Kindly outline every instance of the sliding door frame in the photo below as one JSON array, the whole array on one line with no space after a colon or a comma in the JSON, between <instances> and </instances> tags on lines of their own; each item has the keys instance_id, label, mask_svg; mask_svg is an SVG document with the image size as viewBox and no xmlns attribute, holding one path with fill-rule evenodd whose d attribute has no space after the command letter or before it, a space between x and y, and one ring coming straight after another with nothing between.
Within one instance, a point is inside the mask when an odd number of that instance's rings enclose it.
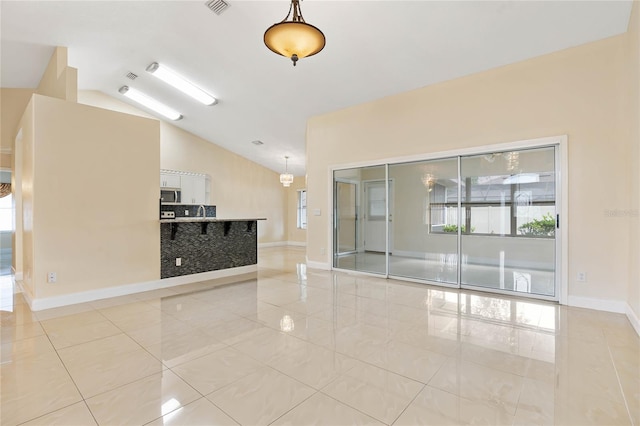
<instances>
[{"instance_id":1,"label":"sliding door frame","mask_svg":"<svg viewBox=\"0 0 640 426\"><path fill-rule=\"evenodd\" d=\"M556 136L486 145L454 150L435 152L403 157L383 158L352 163L340 164L330 166L328 176L329 188L333 188L334 172L347 169L376 166L385 166L385 174L387 178L389 165L446 158L485 154L489 152L495 152L538 148L556 146L556 210L559 220L559 225L556 229L556 269L555 274L556 294L553 298L531 294L526 294L527 298L557 301L561 304L568 304L568 165L568 139L567 135ZM408 279L392 276L393 279L429 284L451 288L460 288L460 276L458 276L458 285L415 279ZM328 240L334 248L334 223L336 219L335 214L328 223ZM371 273L362 273L358 271L341 269L333 266L334 253L331 252L331 269L355 274L372 275ZM525 296L525 293L504 292L497 290L483 289L483 291L492 292L513 296ZM386 254L387 264L385 274L372 274L376 276L389 278L388 256L388 249ZM330 195L328 211L335 212L334 197ZM460 235L459 235L458 246L460 252ZM461 210L459 205L458 211L460 215Z\"/></svg>"}]
</instances>

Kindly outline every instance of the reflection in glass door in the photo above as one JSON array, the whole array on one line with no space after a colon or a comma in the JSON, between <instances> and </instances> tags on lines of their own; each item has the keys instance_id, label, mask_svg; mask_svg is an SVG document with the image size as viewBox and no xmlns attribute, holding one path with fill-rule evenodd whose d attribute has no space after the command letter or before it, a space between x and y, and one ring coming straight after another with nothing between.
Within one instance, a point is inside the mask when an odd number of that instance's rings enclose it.
<instances>
[{"instance_id":1,"label":"reflection in glass door","mask_svg":"<svg viewBox=\"0 0 640 426\"><path fill-rule=\"evenodd\" d=\"M338 255L353 254L356 252L357 232L357 190L358 186L357 183L346 181L336 181L335 185L337 222L336 220L336 244L335 251Z\"/></svg>"},{"instance_id":2,"label":"reflection in glass door","mask_svg":"<svg viewBox=\"0 0 640 426\"><path fill-rule=\"evenodd\" d=\"M386 186L386 166L381 166L338 170L334 172L334 239L333 266L337 268L386 275L386 213L387 209Z\"/></svg>"},{"instance_id":3,"label":"reflection in glass door","mask_svg":"<svg viewBox=\"0 0 640 426\"><path fill-rule=\"evenodd\" d=\"M557 300L556 276L557 252L557 191L556 146L538 148L339 170L334 171L334 205L333 266L337 268L462 287L528 294Z\"/></svg>"},{"instance_id":4,"label":"reflection in glass door","mask_svg":"<svg viewBox=\"0 0 640 426\"><path fill-rule=\"evenodd\" d=\"M387 189L387 181L383 180L364 181L364 195L365 201L363 246L366 252L373 253L384 253L387 248L387 234L393 235L393 228L392 224L393 212L393 181L389 180ZM389 225L387 229L387 205L389 210ZM389 203L387 204L387 190L389 195ZM388 250L393 251L391 245Z\"/></svg>"},{"instance_id":5,"label":"reflection in glass door","mask_svg":"<svg viewBox=\"0 0 640 426\"><path fill-rule=\"evenodd\" d=\"M397 189L395 196L394 234L389 235L394 254L389 258L389 275L445 283L457 284L458 248L457 222L458 218L458 162L456 157L451 159L435 160L389 165L389 178L395 180Z\"/></svg>"},{"instance_id":6,"label":"reflection in glass door","mask_svg":"<svg viewBox=\"0 0 640 426\"><path fill-rule=\"evenodd\" d=\"M543 148L461 157L461 193L463 210L461 216L464 222L461 227L461 285L555 297L556 232L556 192L555 147Z\"/></svg>"}]
</instances>

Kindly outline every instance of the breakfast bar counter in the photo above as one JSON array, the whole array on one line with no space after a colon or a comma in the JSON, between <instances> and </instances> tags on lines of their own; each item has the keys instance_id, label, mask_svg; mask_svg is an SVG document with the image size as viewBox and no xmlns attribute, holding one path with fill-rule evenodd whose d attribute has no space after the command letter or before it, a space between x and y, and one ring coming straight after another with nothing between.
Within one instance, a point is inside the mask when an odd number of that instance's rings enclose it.
<instances>
[{"instance_id":1,"label":"breakfast bar counter","mask_svg":"<svg viewBox=\"0 0 640 426\"><path fill-rule=\"evenodd\" d=\"M161 278L166 278L239 267L257 264L257 223L266 218L240 218L228 219L213 217L182 217L169 219L160 219L161 233Z\"/></svg>"}]
</instances>

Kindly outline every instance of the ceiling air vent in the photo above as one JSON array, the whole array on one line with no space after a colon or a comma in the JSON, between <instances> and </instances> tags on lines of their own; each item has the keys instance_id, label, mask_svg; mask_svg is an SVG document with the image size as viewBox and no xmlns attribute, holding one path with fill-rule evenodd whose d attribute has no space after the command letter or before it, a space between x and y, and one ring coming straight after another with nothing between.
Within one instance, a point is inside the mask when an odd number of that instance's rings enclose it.
<instances>
[{"instance_id":1,"label":"ceiling air vent","mask_svg":"<svg viewBox=\"0 0 640 426\"><path fill-rule=\"evenodd\" d=\"M131 72L130 72L126 74L126 77L130 79L130 80L134 80L139 76Z\"/></svg>"},{"instance_id":2,"label":"ceiling air vent","mask_svg":"<svg viewBox=\"0 0 640 426\"><path fill-rule=\"evenodd\" d=\"M215 14L220 15L229 7L229 5L226 1L222 0L210 0L205 3L205 4L209 9L215 13Z\"/></svg>"}]
</instances>

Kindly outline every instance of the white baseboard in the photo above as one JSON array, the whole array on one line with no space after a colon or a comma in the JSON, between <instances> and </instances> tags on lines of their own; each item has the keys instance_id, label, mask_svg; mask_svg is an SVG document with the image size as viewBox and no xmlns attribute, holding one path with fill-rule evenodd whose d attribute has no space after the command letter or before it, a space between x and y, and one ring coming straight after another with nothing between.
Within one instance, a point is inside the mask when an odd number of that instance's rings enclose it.
<instances>
[{"instance_id":1,"label":"white baseboard","mask_svg":"<svg viewBox=\"0 0 640 426\"><path fill-rule=\"evenodd\" d=\"M309 261L307 258L306 264L308 268L324 270L331 270L331 267L329 263L323 262Z\"/></svg>"},{"instance_id":2,"label":"white baseboard","mask_svg":"<svg viewBox=\"0 0 640 426\"><path fill-rule=\"evenodd\" d=\"M618 313L627 313L627 304L625 301L611 300L573 296L569 295L568 298L567 305L569 306L585 308L603 311Z\"/></svg>"},{"instance_id":3,"label":"white baseboard","mask_svg":"<svg viewBox=\"0 0 640 426\"><path fill-rule=\"evenodd\" d=\"M203 281L245 274L257 271L257 265L239 267L169 278L118 286L98 289L75 293L57 296L31 299L27 297L27 301L32 311L36 311L92 301L114 297L128 295L153 290L161 289L186 284L190 284Z\"/></svg>"},{"instance_id":4,"label":"white baseboard","mask_svg":"<svg viewBox=\"0 0 640 426\"><path fill-rule=\"evenodd\" d=\"M307 245L307 243L306 242L288 241L287 241L286 245L291 246L302 247L306 247Z\"/></svg>"},{"instance_id":5,"label":"white baseboard","mask_svg":"<svg viewBox=\"0 0 640 426\"><path fill-rule=\"evenodd\" d=\"M258 243L258 248L278 247L284 246L288 245L286 241L281 241L279 242L272 242L262 243Z\"/></svg>"},{"instance_id":6,"label":"white baseboard","mask_svg":"<svg viewBox=\"0 0 640 426\"><path fill-rule=\"evenodd\" d=\"M633 309L628 303L626 306L626 315L636 332L640 337L640 319L636 313Z\"/></svg>"},{"instance_id":7,"label":"white baseboard","mask_svg":"<svg viewBox=\"0 0 640 426\"><path fill-rule=\"evenodd\" d=\"M14 267L12 265L11 269L13 277L14 275L14 280L17 281L22 281L23 279L23 272L21 271L16 271Z\"/></svg>"},{"instance_id":8,"label":"white baseboard","mask_svg":"<svg viewBox=\"0 0 640 426\"><path fill-rule=\"evenodd\" d=\"M410 251L400 250L394 250L392 254L395 256L402 257L421 259L424 260L428 258L428 257L427 253L423 252Z\"/></svg>"},{"instance_id":9,"label":"white baseboard","mask_svg":"<svg viewBox=\"0 0 640 426\"><path fill-rule=\"evenodd\" d=\"M279 242L274 242L260 243L258 244L258 248L279 247L291 246L295 246L306 247L306 242L285 241L281 241Z\"/></svg>"}]
</instances>

